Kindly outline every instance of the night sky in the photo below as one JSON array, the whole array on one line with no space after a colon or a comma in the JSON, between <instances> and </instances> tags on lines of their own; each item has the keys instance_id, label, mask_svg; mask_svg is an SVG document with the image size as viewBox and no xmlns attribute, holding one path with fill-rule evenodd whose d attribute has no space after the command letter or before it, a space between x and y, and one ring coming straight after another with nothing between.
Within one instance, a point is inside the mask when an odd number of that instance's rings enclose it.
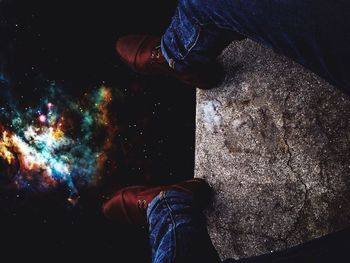
<instances>
[{"instance_id":1,"label":"night sky","mask_svg":"<svg viewBox=\"0 0 350 263\"><path fill-rule=\"evenodd\" d=\"M122 4L117 1L100 1L96 2L78 1L33 1L1 0L0 5L0 75L2 98L0 108L15 103L19 108L37 104L47 97L48 88L52 83L72 102L81 101L85 94L93 94L102 85L113 89L113 103L108 107L115 133L105 169L99 174L101 179L97 185L82 187L79 192L80 200L75 206L67 202L67 187L63 185L44 190L12 187L13 180L4 163L0 163L0 217L2 229L1 234L0 250L14 258L25 255L29 258L41 258L49 260L44 254L55 257L87 259L97 255L100 259L95 262L147 262L149 255L146 230L141 228L119 226L104 219L101 213L101 203L115 190L127 185L146 184L167 184L193 177L194 157L195 108L195 92L193 88L183 85L172 79L140 76L127 69L115 55L114 44L118 36L137 33L161 34L174 11L176 1L143 1L129 0ZM98 147L104 132L96 137L94 146ZM7 100L10 93L13 103ZM83 135L78 132L75 138Z\"/></svg>"}]
</instances>

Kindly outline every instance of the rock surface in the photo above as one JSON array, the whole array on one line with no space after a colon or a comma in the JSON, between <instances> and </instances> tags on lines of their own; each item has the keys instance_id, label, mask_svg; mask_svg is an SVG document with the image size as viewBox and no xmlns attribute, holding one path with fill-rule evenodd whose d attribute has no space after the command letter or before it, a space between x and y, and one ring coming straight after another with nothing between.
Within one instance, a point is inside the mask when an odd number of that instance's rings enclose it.
<instances>
[{"instance_id":1,"label":"rock surface","mask_svg":"<svg viewBox=\"0 0 350 263\"><path fill-rule=\"evenodd\" d=\"M225 80L219 87L208 91L198 90L197 95L196 160L195 176L207 179L214 188L216 194L212 205L207 212L209 232L222 259L247 257L292 246L338 230L350 225L350 97L301 66L249 40L231 44L223 53L219 59L227 72Z\"/></svg>"}]
</instances>

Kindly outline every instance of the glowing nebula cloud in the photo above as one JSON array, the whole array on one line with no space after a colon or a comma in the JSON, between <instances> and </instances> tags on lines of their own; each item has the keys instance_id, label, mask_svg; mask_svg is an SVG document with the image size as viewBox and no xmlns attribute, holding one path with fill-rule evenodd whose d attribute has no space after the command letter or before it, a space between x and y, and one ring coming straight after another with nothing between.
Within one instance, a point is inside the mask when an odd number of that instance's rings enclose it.
<instances>
[{"instance_id":1,"label":"glowing nebula cloud","mask_svg":"<svg viewBox=\"0 0 350 263\"><path fill-rule=\"evenodd\" d=\"M94 90L91 94L87 94L75 100L63 95L59 87L52 83L47 91L47 97L40 99L40 103L37 107L18 105L7 90L6 105L0 105L0 160L1 164L0 177L7 177L17 189L32 189L43 191L54 188L59 185L65 185L71 193L68 199L71 203L76 203L79 197L79 189L95 185L99 181L108 157L108 153L113 144L113 139L117 130L110 120L109 107L112 101L112 92L110 88L102 86ZM0 91L5 95L5 78L0 76Z\"/></svg>"}]
</instances>

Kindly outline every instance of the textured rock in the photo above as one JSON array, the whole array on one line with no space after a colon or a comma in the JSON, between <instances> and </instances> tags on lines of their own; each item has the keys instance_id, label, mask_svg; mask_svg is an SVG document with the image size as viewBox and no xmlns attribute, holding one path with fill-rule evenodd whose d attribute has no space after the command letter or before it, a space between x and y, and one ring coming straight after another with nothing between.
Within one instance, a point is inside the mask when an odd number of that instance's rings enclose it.
<instances>
[{"instance_id":1,"label":"textured rock","mask_svg":"<svg viewBox=\"0 0 350 263\"><path fill-rule=\"evenodd\" d=\"M207 211L209 231L214 244L222 258L240 258L264 253L292 246L335 231L350 225L350 98L301 66L250 41L244 41L230 45L219 59L227 72L226 78L220 86L210 91L198 91L197 96L196 165L196 177L206 178L214 188L216 193L213 205Z\"/></svg>"}]
</instances>

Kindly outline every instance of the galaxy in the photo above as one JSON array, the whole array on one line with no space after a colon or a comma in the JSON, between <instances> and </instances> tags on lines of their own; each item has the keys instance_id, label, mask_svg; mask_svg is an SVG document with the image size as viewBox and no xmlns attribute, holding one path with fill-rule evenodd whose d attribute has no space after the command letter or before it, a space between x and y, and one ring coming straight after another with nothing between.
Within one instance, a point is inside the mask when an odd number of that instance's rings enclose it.
<instances>
[{"instance_id":1,"label":"galaxy","mask_svg":"<svg viewBox=\"0 0 350 263\"><path fill-rule=\"evenodd\" d=\"M9 182L8 187L33 191L46 191L62 185L68 189L69 195L66 200L75 205L79 199L79 189L97 185L102 176L104 167L108 157L108 153L113 145L113 139L117 133L117 129L110 120L109 107L113 99L112 89L105 86L96 87L91 93L84 93L82 97L75 99L63 94L61 88L53 82L47 86L47 96L39 99L39 105L19 105L15 101L13 95L8 90L6 78L2 75L0 85L1 93L7 95L2 98L3 102L0 111L0 148L1 170L0 177L6 177Z\"/></svg>"},{"instance_id":2,"label":"galaxy","mask_svg":"<svg viewBox=\"0 0 350 263\"><path fill-rule=\"evenodd\" d=\"M162 32L173 13L176 2L156 0L152 5L142 1L115 2L111 1L90 2L86 1L2 0L0 6L0 185L1 250L3 259L8 255L14 263L20 254L29 259L60 257L65 261L75 258L79 261L95 258L100 262L109 262L111 258L121 262L147 262L149 255L149 247L143 229L115 225L103 216L101 206L113 192L123 187L144 184L167 184L193 177L194 158L195 92L172 79L138 75L128 69L115 54L115 40L122 35L148 32L156 35Z\"/></svg>"}]
</instances>

